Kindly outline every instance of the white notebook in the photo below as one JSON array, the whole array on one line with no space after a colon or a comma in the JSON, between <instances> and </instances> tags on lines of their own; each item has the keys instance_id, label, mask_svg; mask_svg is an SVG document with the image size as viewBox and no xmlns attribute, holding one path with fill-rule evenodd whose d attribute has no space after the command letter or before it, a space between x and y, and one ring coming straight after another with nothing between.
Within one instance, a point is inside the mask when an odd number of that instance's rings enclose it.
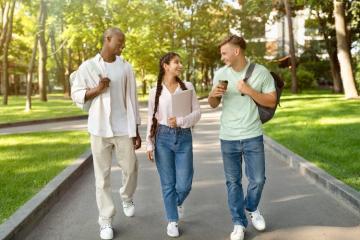
<instances>
[{"instance_id":1,"label":"white notebook","mask_svg":"<svg viewBox=\"0 0 360 240\"><path fill-rule=\"evenodd\" d=\"M193 93L191 92L193 91L191 88L190 90L186 90L176 93L172 95L172 112L174 117L184 117L190 114L192 110L192 97Z\"/></svg>"}]
</instances>

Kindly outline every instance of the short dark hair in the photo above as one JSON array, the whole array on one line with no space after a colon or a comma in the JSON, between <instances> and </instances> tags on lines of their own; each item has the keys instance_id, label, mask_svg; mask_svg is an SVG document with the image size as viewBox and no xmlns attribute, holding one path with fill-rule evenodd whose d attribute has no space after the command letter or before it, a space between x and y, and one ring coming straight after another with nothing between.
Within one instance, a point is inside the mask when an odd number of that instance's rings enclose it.
<instances>
[{"instance_id":1,"label":"short dark hair","mask_svg":"<svg viewBox=\"0 0 360 240\"><path fill-rule=\"evenodd\" d=\"M106 29L102 36L102 40L104 44L106 37L113 36L115 34L122 34L120 35L125 36L125 34L119 29L121 28L114 27L110 27L112 28L108 28L107 31Z\"/></svg>"},{"instance_id":2,"label":"short dark hair","mask_svg":"<svg viewBox=\"0 0 360 240\"><path fill-rule=\"evenodd\" d=\"M239 47L244 50L246 49L246 42L243 37L238 36L234 34L232 35L231 35L222 40L220 44L217 46L220 48L224 45L228 43L230 43Z\"/></svg>"}]
</instances>

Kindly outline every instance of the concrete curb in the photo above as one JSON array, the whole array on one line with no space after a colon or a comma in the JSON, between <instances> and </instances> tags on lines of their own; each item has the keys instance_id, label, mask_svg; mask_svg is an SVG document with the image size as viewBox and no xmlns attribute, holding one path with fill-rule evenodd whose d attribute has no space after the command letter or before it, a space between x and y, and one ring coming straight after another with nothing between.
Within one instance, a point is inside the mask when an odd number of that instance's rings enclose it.
<instances>
[{"instance_id":1,"label":"concrete curb","mask_svg":"<svg viewBox=\"0 0 360 240\"><path fill-rule=\"evenodd\" d=\"M48 119L41 119L28 121L24 121L12 123L4 123L0 124L0 129L3 128L16 127L20 126L24 126L38 124L49 123L63 121L69 121L87 119L88 117L88 115L79 115L81 116L76 116L64 117Z\"/></svg>"},{"instance_id":2,"label":"concrete curb","mask_svg":"<svg viewBox=\"0 0 360 240\"><path fill-rule=\"evenodd\" d=\"M24 239L26 236L36 224L51 208L61 197L74 182L92 163L92 159L91 150L89 149L81 155L74 163L65 169L45 186L45 187L15 212L7 221L0 225L0 240L20 239Z\"/></svg>"},{"instance_id":3,"label":"concrete curb","mask_svg":"<svg viewBox=\"0 0 360 240\"><path fill-rule=\"evenodd\" d=\"M360 216L360 193L337 179L300 156L292 152L272 139L264 135L265 148L278 156L280 160L284 161L290 165L288 166L297 170L303 175L308 177L313 180L327 191L338 199L346 203L347 206L354 210L356 215Z\"/></svg>"}]
</instances>

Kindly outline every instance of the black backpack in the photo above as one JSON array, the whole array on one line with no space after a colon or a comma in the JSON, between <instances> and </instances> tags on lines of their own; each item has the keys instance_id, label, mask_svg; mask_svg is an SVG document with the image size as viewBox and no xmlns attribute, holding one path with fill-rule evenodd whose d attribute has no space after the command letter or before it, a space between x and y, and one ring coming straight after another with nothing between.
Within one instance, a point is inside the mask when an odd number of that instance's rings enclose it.
<instances>
[{"instance_id":1,"label":"black backpack","mask_svg":"<svg viewBox=\"0 0 360 240\"><path fill-rule=\"evenodd\" d=\"M278 105L279 105L280 101L280 97L282 93L282 91L284 87L284 82L282 78L275 73L274 72L270 72L275 82L275 84L277 99L275 107L273 108L263 106L255 102L258 108L260 119L262 123L265 123L271 119L274 115ZM246 82L251 76L256 64L255 63L251 63L248 68L245 75L244 82Z\"/></svg>"}]
</instances>

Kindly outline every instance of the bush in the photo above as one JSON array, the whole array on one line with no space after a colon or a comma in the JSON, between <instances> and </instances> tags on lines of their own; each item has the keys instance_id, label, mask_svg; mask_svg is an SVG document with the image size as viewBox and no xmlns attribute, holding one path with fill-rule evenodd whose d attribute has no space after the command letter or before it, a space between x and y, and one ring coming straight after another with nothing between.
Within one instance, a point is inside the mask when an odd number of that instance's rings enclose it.
<instances>
[{"instance_id":1,"label":"bush","mask_svg":"<svg viewBox=\"0 0 360 240\"><path fill-rule=\"evenodd\" d=\"M299 90L310 89L316 87L316 80L314 74L310 71L307 70L301 66L297 68L297 73L296 71L297 76L298 86ZM289 69L279 69L275 71L284 79L285 83L285 88L290 90L292 81L291 76L291 70Z\"/></svg>"},{"instance_id":2,"label":"bush","mask_svg":"<svg viewBox=\"0 0 360 240\"><path fill-rule=\"evenodd\" d=\"M306 70L307 71L312 73L318 85L332 85L332 79L330 65L329 61L308 61L300 64L300 67Z\"/></svg>"},{"instance_id":3,"label":"bush","mask_svg":"<svg viewBox=\"0 0 360 240\"><path fill-rule=\"evenodd\" d=\"M297 70L297 74L298 86L300 90L313 88L316 87L316 81L314 73L308 70L302 66L299 66Z\"/></svg>"}]
</instances>

